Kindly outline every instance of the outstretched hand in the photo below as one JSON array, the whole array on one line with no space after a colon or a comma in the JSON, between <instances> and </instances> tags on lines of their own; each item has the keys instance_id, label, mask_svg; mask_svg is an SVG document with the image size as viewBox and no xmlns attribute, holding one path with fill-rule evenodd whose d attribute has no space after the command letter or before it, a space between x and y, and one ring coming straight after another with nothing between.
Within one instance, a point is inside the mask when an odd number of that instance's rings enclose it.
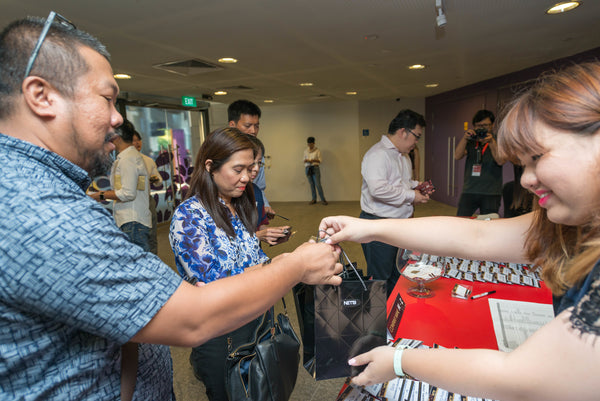
<instances>
[{"instance_id":1,"label":"outstretched hand","mask_svg":"<svg viewBox=\"0 0 600 401\"><path fill-rule=\"evenodd\" d=\"M331 216L323 219L319 226L319 234L321 239L326 237L325 243L330 244L336 244L343 241L364 242L369 242L365 236L365 229L368 224L367 220L346 216Z\"/></svg>"},{"instance_id":2,"label":"outstretched hand","mask_svg":"<svg viewBox=\"0 0 600 401\"><path fill-rule=\"evenodd\" d=\"M342 265L338 263L340 252L339 247L323 243L308 242L301 245L292 253L302 261L303 271L302 277L300 281L307 284L315 285L319 284L340 285L342 280L338 275L343 269Z\"/></svg>"},{"instance_id":3,"label":"outstretched hand","mask_svg":"<svg viewBox=\"0 0 600 401\"><path fill-rule=\"evenodd\" d=\"M349 360L348 364L352 366L359 366L368 364L362 373L352 379L352 383L359 386L369 385L386 382L397 377L394 371L394 354L396 349L394 347L386 346L379 346L368 352L359 355Z\"/></svg>"}]
</instances>

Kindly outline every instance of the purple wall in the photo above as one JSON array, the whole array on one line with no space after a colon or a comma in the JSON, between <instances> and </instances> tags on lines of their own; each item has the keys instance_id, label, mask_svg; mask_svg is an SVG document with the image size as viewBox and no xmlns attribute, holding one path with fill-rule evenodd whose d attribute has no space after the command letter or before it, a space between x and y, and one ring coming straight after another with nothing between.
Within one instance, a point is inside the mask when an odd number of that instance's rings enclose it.
<instances>
[{"instance_id":1,"label":"purple wall","mask_svg":"<svg viewBox=\"0 0 600 401\"><path fill-rule=\"evenodd\" d=\"M542 73L553 69L557 69L575 63L600 59L600 47L572 56L529 68L426 98L427 140L425 150L425 179L431 179L438 190L432 195L433 199L456 207L463 187L464 159L457 161L453 161L453 149L464 133L463 126L464 122L468 122L470 128L472 118L475 112L480 109L488 109L498 115L502 108L514 95L517 91L530 83ZM508 162L503 166L504 183L514 180L512 164Z\"/></svg>"}]
</instances>

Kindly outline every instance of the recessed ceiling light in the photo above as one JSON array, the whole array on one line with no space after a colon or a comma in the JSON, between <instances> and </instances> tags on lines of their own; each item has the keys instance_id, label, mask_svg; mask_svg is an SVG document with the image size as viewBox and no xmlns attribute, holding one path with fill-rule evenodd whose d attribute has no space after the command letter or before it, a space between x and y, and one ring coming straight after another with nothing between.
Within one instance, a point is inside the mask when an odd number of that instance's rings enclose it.
<instances>
[{"instance_id":1,"label":"recessed ceiling light","mask_svg":"<svg viewBox=\"0 0 600 401\"><path fill-rule=\"evenodd\" d=\"M425 87L430 88L434 88L439 86L439 84L437 83L429 83L431 84L426 84Z\"/></svg>"},{"instance_id":2,"label":"recessed ceiling light","mask_svg":"<svg viewBox=\"0 0 600 401\"><path fill-rule=\"evenodd\" d=\"M275 101L271 99L267 99L263 101L265 102L263 103L272 103Z\"/></svg>"},{"instance_id":3,"label":"recessed ceiling light","mask_svg":"<svg viewBox=\"0 0 600 401\"><path fill-rule=\"evenodd\" d=\"M221 91L223 90L214 92L215 95L227 95L227 92L225 91Z\"/></svg>"},{"instance_id":4,"label":"recessed ceiling light","mask_svg":"<svg viewBox=\"0 0 600 401\"><path fill-rule=\"evenodd\" d=\"M119 74L115 74L112 76L116 79L131 79L132 77L130 75L121 73L117 73Z\"/></svg>"},{"instance_id":5,"label":"recessed ceiling light","mask_svg":"<svg viewBox=\"0 0 600 401\"><path fill-rule=\"evenodd\" d=\"M234 58L229 57L226 57L218 59L218 62L223 63L237 63L238 60Z\"/></svg>"},{"instance_id":6,"label":"recessed ceiling light","mask_svg":"<svg viewBox=\"0 0 600 401\"><path fill-rule=\"evenodd\" d=\"M357 95L357 92L355 91L348 91L347 90L346 95Z\"/></svg>"},{"instance_id":7,"label":"recessed ceiling light","mask_svg":"<svg viewBox=\"0 0 600 401\"><path fill-rule=\"evenodd\" d=\"M419 64L415 64L407 67L412 70L417 70L426 68L425 65Z\"/></svg>"},{"instance_id":8,"label":"recessed ceiling light","mask_svg":"<svg viewBox=\"0 0 600 401\"><path fill-rule=\"evenodd\" d=\"M581 1L567 1L565 2L561 2L556 4L550 8L545 12L548 14L558 14L572 10L576 8L581 5Z\"/></svg>"},{"instance_id":9,"label":"recessed ceiling light","mask_svg":"<svg viewBox=\"0 0 600 401\"><path fill-rule=\"evenodd\" d=\"M304 83L300 83L299 85L304 87L308 87L313 86L313 83L311 82L302 82Z\"/></svg>"}]
</instances>

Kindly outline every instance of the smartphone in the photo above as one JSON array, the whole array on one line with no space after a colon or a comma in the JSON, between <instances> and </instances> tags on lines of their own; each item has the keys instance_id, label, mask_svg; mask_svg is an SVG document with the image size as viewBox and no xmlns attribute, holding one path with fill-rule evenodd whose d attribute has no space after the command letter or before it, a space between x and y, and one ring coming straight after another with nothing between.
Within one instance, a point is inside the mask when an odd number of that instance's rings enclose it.
<instances>
[{"instance_id":1,"label":"smartphone","mask_svg":"<svg viewBox=\"0 0 600 401\"><path fill-rule=\"evenodd\" d=\"M284 232L285 236L281 237L277 239L275 244L274 245L280 244L289 240L289 238L295 233L293 232L292 231L292 227L290 227L284 230Z\"/></svg>"}]
</instances>

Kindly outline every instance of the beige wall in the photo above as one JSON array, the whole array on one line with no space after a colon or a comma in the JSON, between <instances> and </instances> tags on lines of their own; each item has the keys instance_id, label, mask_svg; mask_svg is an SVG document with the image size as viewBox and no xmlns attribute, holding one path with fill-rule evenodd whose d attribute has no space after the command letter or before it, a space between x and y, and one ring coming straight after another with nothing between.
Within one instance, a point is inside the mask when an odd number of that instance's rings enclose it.
<instances>
[{"instance_id":1,"label":"beige wall","mask_svg":"<svg viewBox=\"0 0 600 401\"><path fill-rule=\"evenodd\" d=\"M410 108L424 115L424 99L417 99L352 102L321 103L285 106L271 106L259 105L262 110L261 126L259 136L266 148L266 160L267 196L270 201L309 201L311 197L309 184L305 175L302 159L307 136L315 136L317 147L321 150L323 161L321 165L321 180L326 199L332 201L355 201L360 199L360 188L361 184L360 163L364 154L372 145L380 140L382 134L386 132L390 121L401 108ZM226 124L226 106L212 104L210 112L211 130ZM362 129L369 129L370 135L366 137L362 135ZM420 143L420 149L424 150L424 143Z\"/></svg>"}]
</instances>

